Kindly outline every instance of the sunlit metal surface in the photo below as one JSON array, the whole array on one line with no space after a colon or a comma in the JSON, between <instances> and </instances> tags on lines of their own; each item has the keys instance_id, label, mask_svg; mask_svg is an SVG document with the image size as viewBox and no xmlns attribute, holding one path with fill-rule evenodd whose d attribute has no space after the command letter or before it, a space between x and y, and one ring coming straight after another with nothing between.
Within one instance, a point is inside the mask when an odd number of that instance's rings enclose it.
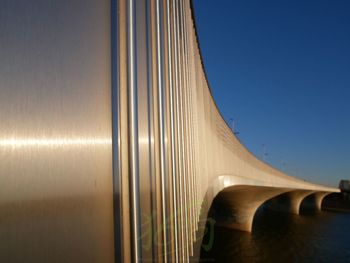
<instances>
[{"instance_id":1,"label":"sunlit metal surface","mask_svg":"<svg viewBox=\"0 0 350 263\"><path fill-rule=\"evenodd\" d=\"M222 118L211 94L200 54L190 0L0 0L0 262L189 262L191 256L197 253L194 244L204 233L202 225L213 200L219 197L246 222L232 221L230 225L241 230L250 231L255 209L265 201L280 195L291 200L285 210L297 214L302 200L311 196L314 206L319 209L323 197L336 189L314 184L289 176L259 160L242 145Z\"/></svg>"},{"instance_id":2,"label":"sunlit metal surface","mask_svg":"<svg viewBox=\"0 0 350 263\"><path fill-rule=\"evenodd\" d=\"M0 262L114 262L112 159L111 71L110 0L63 1L59 0L0 0Z\"/></svg>"},{"instance_id":3,"label":"sunlit metal surface","mask_svg":"<svg viewBox=\"0 0 350 263\"><path fill-rule=\"evenodd\" d=\"M66 138L68 139L60 138L47 139L43 138L42 139L30 138L26 139L16 138L10 138L6 139L0 139L0 147L22 148L23 147L58 147L75 146L79 147L80 146L103 145L111 145L112 141L111 139L101 139L95 138L97 139L91 138L93 139L86 138L82 139L76 138L78 139L72 139Z\"/></svg>"}]
</instances>

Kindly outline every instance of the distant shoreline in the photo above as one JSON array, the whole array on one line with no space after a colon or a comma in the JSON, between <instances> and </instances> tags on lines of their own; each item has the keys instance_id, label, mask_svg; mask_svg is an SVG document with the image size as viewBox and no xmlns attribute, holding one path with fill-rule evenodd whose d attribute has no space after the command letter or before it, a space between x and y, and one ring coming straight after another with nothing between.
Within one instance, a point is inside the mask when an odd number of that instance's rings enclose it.
<instances>
[{"instance_id":1,"label":"distant shoreline","mask_svg":"<svg viewBox=\"0 0 350 263\"><path fill-rule=\"evenodd\" d=\"M327 211L339 212L343 212L350 213L350 201L348 201L344 200L342 194L338 193L334 193L326 197L322 204L322 210Z\"/></svg>"},{"instance_id":2,"label":"distant shoreline","mask_svg":"<svg viewBox=\"0 0 350 263\"><path fill-rule=\"evenodd\" d=\"M339 212L350 213L350 208L345 208L329 207L325 207L321 209L324 211L335 212Z\"/></svg>"}]
</instances>

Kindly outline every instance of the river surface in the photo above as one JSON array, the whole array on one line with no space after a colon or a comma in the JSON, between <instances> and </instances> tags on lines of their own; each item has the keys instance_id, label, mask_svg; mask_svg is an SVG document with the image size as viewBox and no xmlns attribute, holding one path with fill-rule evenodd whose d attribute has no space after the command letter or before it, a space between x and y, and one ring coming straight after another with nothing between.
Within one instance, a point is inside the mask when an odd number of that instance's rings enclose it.
<instances>
[{"instance_id":1,"label":"river surface","mask_svg":"<svg viewBox=\"0 0 350 263\"><path fill-rule=\"evenodd\" d=\"M202 248L201 255L201 262L280 262L284 263L291 262L329 262L333 263L344 262L350 262L350 213L330 212L310 212L299 215L292 215L269 211L260 209L255 216L253 230L252 234L236 231L231 229L220 227L215 227L213 234L214 240L211 248L206 251Z\"/></svg>"}]
</instances>

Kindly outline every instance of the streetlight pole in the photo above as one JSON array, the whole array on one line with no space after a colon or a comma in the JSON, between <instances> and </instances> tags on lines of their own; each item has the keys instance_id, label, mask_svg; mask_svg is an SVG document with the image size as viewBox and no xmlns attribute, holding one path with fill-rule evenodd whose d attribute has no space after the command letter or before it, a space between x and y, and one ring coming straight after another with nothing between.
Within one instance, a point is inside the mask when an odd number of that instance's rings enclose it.
<instances>
[{"instance_id":1,"label":"streetlight pole","mask_svg":"<svg viewBox=\"0 0 350 263\"><path fill-rule=\"evenodd\" d=\"M262 158L265 163L266 159L266 158L268 154L266 150L266 145L264 144L262 144L263 150L263 158Z\"/></svg>"},{"instance_id":2,"label":"streetlight pole","mask_svg":"<svg viewBox=\"0 0 350 263\"><path fill-rule=\"evenodd\" d=\"M238 135L239 133L240 132L235 132L235 122L233 118L230 118L231 125L231 129L234 135Z\"/></svg>"}]
</instances>

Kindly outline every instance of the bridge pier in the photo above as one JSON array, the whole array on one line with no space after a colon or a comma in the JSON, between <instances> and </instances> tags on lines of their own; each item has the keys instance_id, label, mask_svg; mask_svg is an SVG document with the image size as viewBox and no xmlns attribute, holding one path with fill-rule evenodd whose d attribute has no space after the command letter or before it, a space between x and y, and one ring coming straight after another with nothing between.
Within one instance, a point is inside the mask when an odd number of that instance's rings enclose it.
<instances>
[{"instance_id":1,"label":"bridge pier","mask_svg":"<svg viewBox=\"0 0 350 263\"><path fill-rule=\"evenodd\" d=\"M315 192L305 197L301 204L300 208L301 210L316 211L321 211L321 207L324 197L331 193L328 192Z\"/></svg>"},{"instance_id":2,"label":"bridge pier","mask_svg":"<svg viewBox=\"0 0 350 263\"><path fill-rule=\"evenodd\" d=\"M220 192L215 198L209 212L208 217L214 219L217 225L231 228L242 231L251 232L252 230L253 221L256 210L264 203L275 196L285 193L288 189L283 188L248 186L232 186L234 187L229 187Z\"/></svg>"},{"instance_id":3,"label":"bridge pier","mask_svg":"<svg viewBox=\"0 0 350 263\"><path fill-rule=\"evenodd\" d=\"M294 191L287 192L277 196L269 200L265 203L264 208L271 210L276 211L294 214L299 215L301 203L305 198L315 192L311 191L305 190L292 190Z\"/></svg>"},{"instance_id":4,"label":"bridge pier","mask_svg":"<svg viewBox=\"0 0 350 263\"><path fill-rule=\"evenodd\" d=\"M216 225L227 227L238 230L248 232L252 231L253 220L256 212L259 207L264 204L264 208L271 210L298 215L299 215L301 209L320 211L323 198L330 193L324 192L317 192L310 190L297 189L293 190L286 188L264 187L266 186L239 185L226 188L217 194L208 213L208 219L214 219Z\"/></svg>"}]
</instances>

